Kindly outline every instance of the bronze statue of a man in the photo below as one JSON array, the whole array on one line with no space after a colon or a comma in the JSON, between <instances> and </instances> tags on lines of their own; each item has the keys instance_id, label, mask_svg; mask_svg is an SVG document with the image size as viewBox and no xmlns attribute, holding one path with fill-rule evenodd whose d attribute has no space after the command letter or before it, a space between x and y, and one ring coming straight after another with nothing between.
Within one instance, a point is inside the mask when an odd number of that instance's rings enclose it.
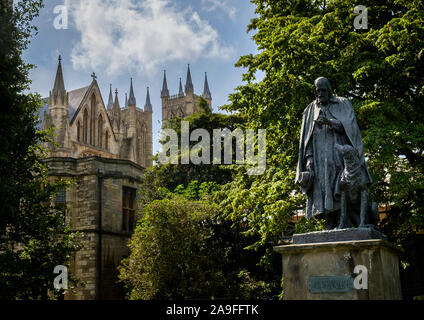
<instances>
[{"instance_id":1,"label":"bronze statue of a man","mask_svg":"<svg viewBox=\"0 0 424 320\"><path fill-rule=\"evenodd\" d=\"M375 223L374 219L366 219L367 211L360 214L360 210L370 211L368 199L367 186L373 182L368 171L363 152L363 145L360 132L351 103L346 98L333 96L329 79L322 77L315 79L316 100L309 104L304 111L300 136L299 155L296 176L296 182L307 195L306 218L316 217L325 219L327 229L363 226L368 223Z\"/></svg>"}]
</instances>

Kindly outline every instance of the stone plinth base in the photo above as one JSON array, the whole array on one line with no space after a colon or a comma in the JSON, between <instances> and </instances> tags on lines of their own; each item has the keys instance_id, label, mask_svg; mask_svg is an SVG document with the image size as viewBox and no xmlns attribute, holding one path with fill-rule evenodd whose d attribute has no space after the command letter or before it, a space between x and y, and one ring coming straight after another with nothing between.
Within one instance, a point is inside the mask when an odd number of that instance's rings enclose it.
<instances>
[{"instance_id":1,"label":"stone plinth base","mask_svg":"<svg viewBox=\"0 0 424 320\"><path fill-rule=\"evenodd\" d=\"M293 235L293 244L319 243L324 242L328 242L351 241L377 239L387 240L387 237L379 231L373 228L350 228L346 229L341 229L312 232L301 234L297 234Z\"/></svg>"},{"instance_id":2,"label":"stone plinth base","mask_svg":"<svg viewBox=\"0 0 424 320\"><path fill-rule=\"evenodd\" d=\"M381 239L373 240L361 240L330 242L285 245L274 247L275 251L282 254L283 266L283 281L284 299L289 300L381 300L391 299L395 300L402 299L399 272L399 265L397 249L387 241Z\"/></svg>"}]
</instances>

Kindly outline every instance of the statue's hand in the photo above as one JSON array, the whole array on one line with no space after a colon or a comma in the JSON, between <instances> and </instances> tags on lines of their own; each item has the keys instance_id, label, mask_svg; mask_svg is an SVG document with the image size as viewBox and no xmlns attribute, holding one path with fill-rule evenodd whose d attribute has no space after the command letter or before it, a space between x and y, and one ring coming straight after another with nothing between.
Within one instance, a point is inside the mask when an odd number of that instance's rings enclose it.
<instances>
[{"instance_id":1,"label":"statue's hand","mask_svg":"<svg viewBox=\"0 0 424 320\"><path fill-rule=\"evenodd\" d=\"M316 120L313 121L320 127L323 126L326 122L325 123L326 118L323 118L321 117Z\"/></svg>"},{"instance_id":2,"label":"statue's hand","mask_svg":"<svg viewBox=\"0 0 424 320\"><path fill-rule=\"evenodd\" d=\"M329 119L325 117L320 117L316 120L314 120L320 127L324 125L332 126L331 125L331 123Z\"/></svg>"},{"instance_id":3,"label":"statue's hand","mask_svg":"<svg viewBox=\"0 0 424 320\"><path fill-rule=\"evenodd\" d=\"M313 167L313 159L314 158L310 157L307 159L306 166L306 170L312 173L314 168Z\"/></svg>"},{"instance_id":4,"label":"statue's hand","mask_svg":"<svg viewBox=\"0 0 424 320\"><path fill-rule=\"evenodd\" d=\"M331 129L337 130L339 131L343 129L343 127L341 123L342 122L336 119L328 119L328 123Z\"/></svg>"}]
</instances>

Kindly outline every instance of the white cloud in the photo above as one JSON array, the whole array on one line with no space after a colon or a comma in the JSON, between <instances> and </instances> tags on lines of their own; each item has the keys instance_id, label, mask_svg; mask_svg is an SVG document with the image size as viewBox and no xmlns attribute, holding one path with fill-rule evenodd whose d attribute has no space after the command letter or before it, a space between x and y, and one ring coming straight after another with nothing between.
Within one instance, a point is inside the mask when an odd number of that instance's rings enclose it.
<instances>
[{"instance_id":1,"label":"white cloud","mask_svg":"<svg viewBox=\"0 0 424 320\"><path fill-rule=\"evenodd\" d=\"M201 57L228 58L232 55L234 50L221 44L218 33L206 20L202 20L197 13L190 8L181 11L171 4L171 0L79 0L72 2L71 12L76 28L81 34L81 38L71 53L71 58L75 69L93 69L104 68L108 74L117 74L131 72L143 72L155 70L159 66L171 61L181 60L187 63Z\"/></svg>"},{"instance_id":2,"label":"white cloud","mask_svg":"<svg viewBox=\"0 0 424 320\"><path fill-rule=\"evenodd\" d=\"M214 11L218 9L221 9L227 13L230 18L230 19L234 20L235 18L236 12L236 8L234 7L229 6L227 0L201 0L202 2L202 9L206 11Z\"/></svg>"}]
</instances>

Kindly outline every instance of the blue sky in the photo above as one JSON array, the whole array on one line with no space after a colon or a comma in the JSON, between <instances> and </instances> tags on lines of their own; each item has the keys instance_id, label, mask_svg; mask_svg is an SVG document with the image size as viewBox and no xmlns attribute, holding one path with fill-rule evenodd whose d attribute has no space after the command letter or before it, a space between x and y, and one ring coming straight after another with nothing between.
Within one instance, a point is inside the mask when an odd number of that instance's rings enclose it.
<instances>
[{"instance_id":1,"label":"blue sky","mask_svg":"<svg viewBox=\"0 0 424 320\"><path fill-rule=\"evenodd\" d=\"M177 94L180 76L185 85L187 67L189 63L196 95L203 93L204 73L207 72L214 112L218 112L219 106L226 104L228 96L241 83L243 69L234 67L240 55L258 52L252 38L253 33L246 34L246 28L254 14L255 6L247 0L45 0L45 5L35 23L40 30L24 54L24 60L37 66L29 75L32 80L31 91L39 93L46 98L53 86L57 64L58 55L61 54L66 89L69 91L89 85L92 79L90 75L95 71L104 102L107 103L110 82L114 90L118 88L120 104L124 107L125 93L129 93L130 78L132 77L138 107L144 107L147 87L150 87L150 95L153 108L153 136L154 154L159 150L158 135L161 125L161 109L160 94L163 78L163 69L167 72L168 87L171 94ZM55 29L55 21L63 25L63 21L58 18L63 11L54 12L58 5L65 5L68 12L68 29Z\"/></svg>"}]
</instances>

